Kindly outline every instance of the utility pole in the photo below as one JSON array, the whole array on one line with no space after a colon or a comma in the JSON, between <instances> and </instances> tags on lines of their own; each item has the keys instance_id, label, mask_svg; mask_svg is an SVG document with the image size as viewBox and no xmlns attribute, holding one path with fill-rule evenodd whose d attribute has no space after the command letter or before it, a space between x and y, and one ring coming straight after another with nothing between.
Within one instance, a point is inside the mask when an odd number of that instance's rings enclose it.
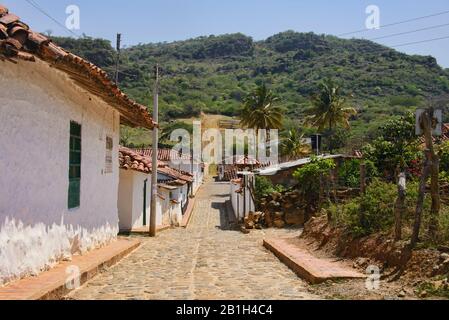
<instances>
[{"instance_id":1,"label":"utility pole","mask_svg":"<svg viewBox=\"0 0 449 320\"><path fill-rule=\"evenodd\" d=\"M119 32L117 35L116 49L117 51L116 61L115 72L115 83L118 87L119 71L118 73L120 59L121 43L121 35Z\"/></svg>"},{"instance_id":2,"label":"utility pole","mask_svg":"<svg viewBox=\"0 0 449 320\"><path fill-rule=\"evenodd\" d=\"M152 170L151 179L151 206L150 225L150 229L149 231L150 237L155 237L157 230L156 221L157 199L158 188L157 187L158 165L158 128L154 126L153 130L152 151ZM155 70L155 80L154 93L153 114L153 118L154 122L158 123L158 108L159 74L159 65L156 65Z\"/></svg>"}]
</instances>

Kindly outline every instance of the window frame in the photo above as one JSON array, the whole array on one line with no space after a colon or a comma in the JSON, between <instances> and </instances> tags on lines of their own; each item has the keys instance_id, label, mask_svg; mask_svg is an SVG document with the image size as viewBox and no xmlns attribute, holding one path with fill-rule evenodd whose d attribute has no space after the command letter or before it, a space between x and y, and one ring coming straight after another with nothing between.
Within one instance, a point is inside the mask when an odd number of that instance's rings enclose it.
<instances>
[{"instance_id":1,"label":"window frame","mask_svg":"<svg viewBox=\"0 0 449 320\"><path fill-rule=\"evenodd\" d=\"M68 192L68 198L67 205L69 210L73 210L79 208L81 205L81 188L82 166L82 125L75 121L70 121L69 148L69 164L68 177L69 181Z\"/></svg>"},{"instance_id":2,"label":"window frame","mask_svg":"<svg viewBox=\"0 0 449 320\"><path fill-rule=\"evenodd\" d=\"M106 135L105 144L105 161L104 174L112 174L113 172L113 156L114 144L114 140L112 136Z\"/></svg>"}]
</instances>

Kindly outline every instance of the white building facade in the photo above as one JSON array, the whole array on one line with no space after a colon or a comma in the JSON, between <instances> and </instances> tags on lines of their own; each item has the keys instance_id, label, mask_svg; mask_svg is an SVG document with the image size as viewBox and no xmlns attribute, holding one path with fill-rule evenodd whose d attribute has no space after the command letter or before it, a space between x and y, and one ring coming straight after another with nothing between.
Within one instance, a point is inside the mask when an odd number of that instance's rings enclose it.
<instances>
[{"instance_id":1,"label":"white building facade","mask_svg":"<svg viewBox=\"0 0 449 320\"><path fill-rule=\"evenodd\" d=\"M242 221L251 212L255 212L256 209L252 193L254 188L251 187L251 183L254 187L254 175L248 172L244 175L237 179L231 180L230 184L230 188L231 202L234 213L237 220Z\"/></svg>"},{"instance_id":2,"label":"white building facade","mask_svg":"<svg viewBox=\"0 0 449 320\"><path fill-rule=\"evenodd\" d=\"M119 156L119 162L120 168L118 200L119 221L120 231L125 232L139 232L150 226L151 204L151 176L152 167L151 158L128 148L120 147ZM161 161L158 164L158 191L156 209L156 223L158 228L180 226L183 220L184 209L189 200L189 191L191 187L192 177L170 167L165 163Z\"/></svg>"},{"instance_id":3,"label":"white building facade","mask_svg":"<svg viewBox=\"0 0 449 320\"><path fill-rule=\"evenodd\" d=\"M100 70L87 62L70 54L49 42L45 38L26 29L21 29L21 40L24 47L32 41L40 42L39 50L48 50L48 61L40 60L41 53L37 51L36 56L18 51L2 51L0 42L0 242L0 285L21 277L36 274L75 254L82 253L106 244L115 239L119 230L117 200L119 178L118 153L120 125L123 113L130 105L143 112L133 101L125 100L118 89L113 93L105 88L114 88L112 84ZM82 86L59 67L49 66L60 59L64 59L65 68L75 68L75 64L86 66L78 76L86 79ZM113 107L104 97L91 92L101 92L115 102ZM102 81L101 87L94 89L92 79ZM125 123L140 125L129 116ZM13 16L11 27L18 21ZM151 128L153 122L149 120L147 128ZM92 91L84 89L92 85ZM34 36L28 40L24 35ZM1 59L2 53L8 59ZM12 64L9 59L16 59ZM150 119L142 114L143 119Z\"/></svg>"}]
</instances>

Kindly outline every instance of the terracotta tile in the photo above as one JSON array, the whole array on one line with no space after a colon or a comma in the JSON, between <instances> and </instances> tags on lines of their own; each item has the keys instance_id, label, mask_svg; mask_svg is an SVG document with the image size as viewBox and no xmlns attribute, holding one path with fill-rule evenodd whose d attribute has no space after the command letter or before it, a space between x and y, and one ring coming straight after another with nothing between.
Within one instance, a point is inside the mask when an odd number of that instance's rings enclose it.
<instances>
[{"instance_id":1,"label":"terracotta tile","mask_svg":"<svg viewBox=\"0 0 449 320\"><path fill-rule=\"evenodd\" d=\"M79 86L97 96L116 109L121 113L121 117L122 123L132 126L138 126L152 129L158 124L153 121L146 107L131 100L115 85L103 70L89 62L67 51L53 43L46 37L29 29L25 23L21 22L19 17L9 13L6 7L0 5L0 55L6 56L8 61L16 62L12 58L34 61L30 54L51 64L51 66L69 74L78 74L82 77L71 77Z\"/></svg>"}]
</instances>

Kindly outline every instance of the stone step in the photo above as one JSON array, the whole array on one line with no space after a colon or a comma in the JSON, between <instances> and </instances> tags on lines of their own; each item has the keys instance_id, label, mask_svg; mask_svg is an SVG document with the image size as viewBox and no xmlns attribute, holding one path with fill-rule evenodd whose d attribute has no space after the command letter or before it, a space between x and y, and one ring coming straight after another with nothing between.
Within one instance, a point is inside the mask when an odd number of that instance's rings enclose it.
<instances>
[{"instance_id":1,"label":"stone step","mask_svg":"<svg viewBox=\"0 0 449 320\"><path fill-rule=\"evenodd\" d=\"M92 251L80 256L74 256L71 261L62 262L53 268L34 277L29 277L18 280L0 288L0 300L55 300L60 299L73 289L66 284L69 268L77 267L79 271L80 286L91 279L105 268L110 267L118 262L124 257L139 247L141 242L136 239L131 239L119 238L119 239L104 247Z\"/></svg>"},{"instance_id":2,"label":"stone step","mask_svg":"<svg viewBox=\"0 0 449 320\"><path fill-rule=\"evenodd\" d=\"M338 262L331 261L326 259L317 258L305 249L300 248L292 243L291 239L264 239L264 246L273 253L285 264L291 269L300 277L312 284L317 284L325 282L329 280L349 279L366 278L366 276L351 268L345 266Z\"/></svg>"}]
</instances>

